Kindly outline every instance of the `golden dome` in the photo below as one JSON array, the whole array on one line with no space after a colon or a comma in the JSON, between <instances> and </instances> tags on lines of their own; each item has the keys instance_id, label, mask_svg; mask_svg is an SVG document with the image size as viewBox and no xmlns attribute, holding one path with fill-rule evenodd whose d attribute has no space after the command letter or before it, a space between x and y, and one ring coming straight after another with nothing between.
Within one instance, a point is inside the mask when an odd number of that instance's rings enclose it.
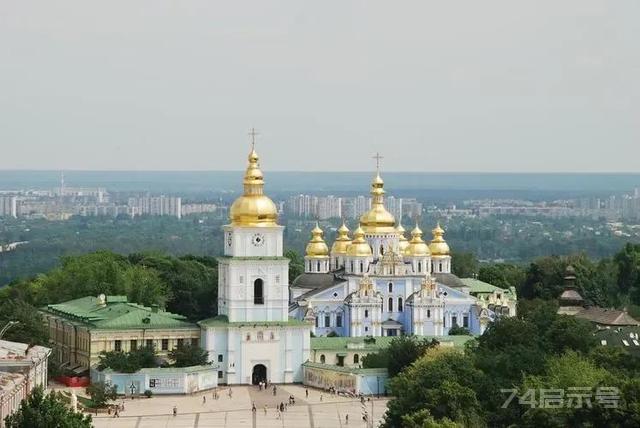
<instances>
[{"instance_id":1,"label":"golden dome","mask_svg":"<svg viewBox=\"0 0 640 428\"><path fill-rule=\"evenodd\" d=\"M395 232L395 218L384 206L384 182L378 172L371 183L371 197L372 195L371 209L360 217L360 223L363 229L367 233L391 233Z\"/></svg>"},{"instance_id":2,"label":"golden dome","mask_svg":"<svg viewBox=\"0 0 640 428\"><path fill-rule=\"evenodd\" d=\"M433 239L429 245L429 248L433 256L445 256L450 254L450 249L448 245L444 239L443 240L444 231L438 223L436 227L432 231L433 235Z\"/></svg>"},{"instance_id":3,"label":"golden dome","mask_svg":"<svg viewBox=\"0 0 640 428\"><path fill-rule=\"evenodd\" d=\"M347 250L347 255L352 256L371 256L372 252L371 248L367 242L364 237L364 231L360 225L354 232L354 238L350 245L348 245Z\"/></svg>"},{"instance_id":4,"label":"golden dome","mask_svg":"<svg viewBox=\"0 0 640 428\"><path fill-rule=\"evenodd\" d=\"M403 226L399 223L396 229L397 234L398 232L399 242L399 251L401 255L405 254L406 251L409 246L409 242L405 236L405 230Z\"/></svg>"},{"instance_id":5,"label":"golden dome","mask_svg":"<svg viewBox=\"0 0 640 428\"><path fill-rule=\"evenodd\" d=\"M418 257L426 257L430 255L430 250L428 245L423 241L422 236L423 232L422 231L417 224L416 225L412 232L411 231L412 238L409 242L408 247L406 251L406 255Z\"/></svg>"},{"instance_id":6,"label":"golden dome","mask_svg":"<svg viewBox=\"0 0 640 428\"><path fill-rule=\"evenodd\" d=\"M277 207L272 200L263 193L264 184L263 175L259 165L259 157L253 148L248 157L249 162L244 177L243 182L244 190L243 195L236 199L230 207L229 216L232 226L257 227L277 226Z\"/></svg>"},{"instance_id":7,"label":"golden dome","mask_svg":"<svg viewBox=\"0 0 640 428\"><path fill-rule=\"evenodd\" d=\"M347 227L344 222L337 231L337 236L332 246L331 251L332 254L347 254L347 248L352 242L348 235L349 231Z\"/></svg>"},{"instance_id":8,"label":"golden dome","mask_svg":"<svg viewBox=\"0 0 640 428\"><path fill-rule=\"evenodd\" d=\"M316 226L311 230L312 237L306 247L306 257L316 257L320 258L327 257L329 253L329 250L323 238L323 232L316 221Z\"/></svg>"}]
</instances>

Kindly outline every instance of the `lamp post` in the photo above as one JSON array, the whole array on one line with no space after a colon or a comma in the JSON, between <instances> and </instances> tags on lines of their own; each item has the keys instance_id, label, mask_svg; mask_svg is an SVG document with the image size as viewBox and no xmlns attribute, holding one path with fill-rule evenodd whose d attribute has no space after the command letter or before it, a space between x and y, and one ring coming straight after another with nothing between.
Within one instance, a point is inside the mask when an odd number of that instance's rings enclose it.
<instances>
[{"instance_id":1,"label":"lamp post","mask_svg":"<svg viewBox=\"0 0 640 428\"><path fill-rule=\"evenodd\" d=\"M0 331L0 340L6 332L7 330L16 325L19 324L19 321L9 321Z\"/></svg>"}]
</instances>

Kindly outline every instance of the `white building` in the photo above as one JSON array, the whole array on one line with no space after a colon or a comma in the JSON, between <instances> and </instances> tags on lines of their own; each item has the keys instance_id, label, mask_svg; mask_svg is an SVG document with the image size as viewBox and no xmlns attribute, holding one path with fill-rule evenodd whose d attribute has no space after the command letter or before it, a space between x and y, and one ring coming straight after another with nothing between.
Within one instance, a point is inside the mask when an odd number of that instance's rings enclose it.
<instances>
[{"instance_id":1,"label":"white building","mask_svg":"<svg viewBox=\"0 0 640 428\"><path fill-rule=\"evenodd\" d=\"M0 427L4 427L4 418L18 409L21 401L28 396L32 389L38 386L47 387L47 361L52 349L40 346L32 346L22 343L0 340Z\"/></svg>"},{"instance_id":2,"label":"white building","mask_svg":"<svg viewBox=\"0 0 640 428\"><path fill-rule=\"evenodd\" d=\"M308 360L310 351L310 325L306 320L289 319L289 293L288 278L289 260L283 256L283 226L277 225L278 211L272 200L263 193L264 181L257 154L253 149L249 156L249 163L244 176L244 193L231 206L229 215L231 223L223 227L224 233L224 256L219 258L218 301L219 316L199 322L202 329L202 346L209 354L211 361L221 366L218 375L218 383L237 384L249 384L267 380L278 383L302 382L303 378L302 364Z\"/></svg>"},{"instance_id":3,"label":"white building","mask_svg":"<svg viewBox=\"0 0 640 428\"><path fill-rule=\"evenodd\" d=\"M17 218L17 196L0 196L0 217L10 217Z\"/></svg>"}]
</instances>

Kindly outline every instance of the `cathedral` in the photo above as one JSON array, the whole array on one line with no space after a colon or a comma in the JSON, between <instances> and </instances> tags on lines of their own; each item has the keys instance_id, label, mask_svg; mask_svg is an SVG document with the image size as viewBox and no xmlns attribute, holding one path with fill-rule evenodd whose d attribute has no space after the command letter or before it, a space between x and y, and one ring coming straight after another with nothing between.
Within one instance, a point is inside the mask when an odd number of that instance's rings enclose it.
<instances>
[{"instance_id":1,"label":"cathedral","mask_svg":"<svg viewBox=\"0 0 640 428\"><path fill-rule=\"evenodd\" d=\"M283 226L278 225L278 208L264 192L264 180L257 153L252 147L243 181L243 194L234 201L229 210L230 223L224 226L224 255L218 258L218 316L200 321L202 347L208 352L211 362L218 366L217 382L221 384L247 384L268 381L278 383L302 382L304 364L309 361L312 335L357 337L410 335L443 336L454 326L466 327L472 334L481 334L491 319L501 315L515 315L515 290L503 290L473 279L461 279L452 274L450 250L439 225L433 229L433 240L424 242L422 229L416 224L408 240L402 227L384 205L384 183L378 170L371 185L372 202L370 210L361 216L359 224L352 234L344 223L338 230L338 235L330 250L318 225L312 230L305 257L305 273L288 285L289 261L283 254Z\"/></svg>"},{"instance_id":2,"label":"cathedral","mask_svg":"<svg viewBox=\"0 0 640 428\"><path fill-rule=\"evenodd\" d=\"M451 273L452 263L449 247L444 238L444 231L439 224L432 230L433 237L427 244L417 223L408 239L402 226L384 206L384 183L378 170L371 184L371 209L360 217L359 224L350 238L350 231L344 223L337 231L337 236L330 250L323 238L323 232L317 224L311 232L311 238L306 248L305 273L296 278L290 289L290 314L294 319L312 321L314 334L318 336L333 335L354 337L369 336L394 336L405 334L444 336L455 326L464 327L474 334L482 334L490 321L500 315L514 316L516 308L515 290L502 290L473 279L461 279ZM482 289L475 288L478 284L485 285Z\"/></svg>"}]
</instances>

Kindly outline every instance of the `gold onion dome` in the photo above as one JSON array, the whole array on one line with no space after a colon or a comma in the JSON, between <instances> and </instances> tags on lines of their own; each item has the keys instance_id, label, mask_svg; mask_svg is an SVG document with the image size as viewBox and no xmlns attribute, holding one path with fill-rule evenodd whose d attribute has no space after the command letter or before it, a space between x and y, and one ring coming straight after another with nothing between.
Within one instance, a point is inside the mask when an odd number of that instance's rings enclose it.
<instances>
[{"instance_id":1,"label":"gold onion dome","mask_svg":"<svg viewBox=\"0 0 640 428\"><path fill-rule=\"evenodd\" d=\"M364 237L365 234L363 228L359 225L357 229L354 232L354 238L350 245L347 248L347 255L352 256L372 256L372 250L368 243Z\"/></svg>"},{"instance_id":2,"label":"gold onion dome","mask_svg":"<svg viewBox=\"0 0 640 428\"><path fill-rule=\"evenodd\" d=\"M423 232L416 223L415 228L411 231L412 238L409 242L406 254L410 256L422 257L426 257L430 255L430 251L429 247L422 238Z\"/></svg>"},{"instance_id":3,"label":"gold onion dome","mask_svg":"<svg viewBox=\"0 0 640 428\"><path fill-rule=\"evenodd\" d=\"M405 254L407 249L409 246L409 242L406 237L405 234L405 230L401 223L399 223L396 229L397 234L398 232L399 242L399 250L400 254Z\"/></svg>"},{"instance_id":4,"label":"gold onion dome","mask_svg":"<svg viewBox=\"0 0 640 428\"><path fill-rule=\"evenodd\" d=\"M349 231L347 227L344 222L340 226L337 231L337 236L333 244L331 249L331 253L336 254L346 254L348 247L352 242L348 235Z\"/></svg>"},{"instance_id":5,"label":"gold onion dome","mask_svg":"<svg viewBox=\"0 0 640 428\"><path fill-rule=\"evenodd\" d=\"M306 257L325 257L329 255L329 250L323 238L323 232L316 221L315 227L311 230L312 237L306 247Z\"/></svg>"},{"instance_id":6,"label":"gold onion dome","mask_svg":"<svg viewBox=\"0 0 640 428\"><path fill-rule=\"evenodd\" d=\"M433 235L433 239L429 245L429 248L433 256L445 256L450 254L450 249L443 237L444 231L440 226L439 222L436 227L432 231Z\"/></svg>"},{"instance_id":7,"label":"gold onion dome","mask_svg":"<svg viewBox=\"0 0 640 428\"><path fill-rule=\"evenodd\" d=\"M276 206L272 200L264 194L264 184L263 175L259 165L259 157L253 148L248 157L248 165L244 176L243 183L244 190L243 195L236 199L231 206L229 214L231 224L235 226L258 227L277 226L277 219L278 215Z\"/></svg>"},{"instance_id":8,"label":"gold onion dome","mask_svg":"<svg viewBox=\"0 0 640 428\"><path fill-rule=\"evenodd\" d=\"M391 233L395 232L395 218L384 206L384 182L378 172L371 183L371 197L372 195L371 209L360 217L360 223L363 229L367 233Z\"/></svg>"}]
</instances>

